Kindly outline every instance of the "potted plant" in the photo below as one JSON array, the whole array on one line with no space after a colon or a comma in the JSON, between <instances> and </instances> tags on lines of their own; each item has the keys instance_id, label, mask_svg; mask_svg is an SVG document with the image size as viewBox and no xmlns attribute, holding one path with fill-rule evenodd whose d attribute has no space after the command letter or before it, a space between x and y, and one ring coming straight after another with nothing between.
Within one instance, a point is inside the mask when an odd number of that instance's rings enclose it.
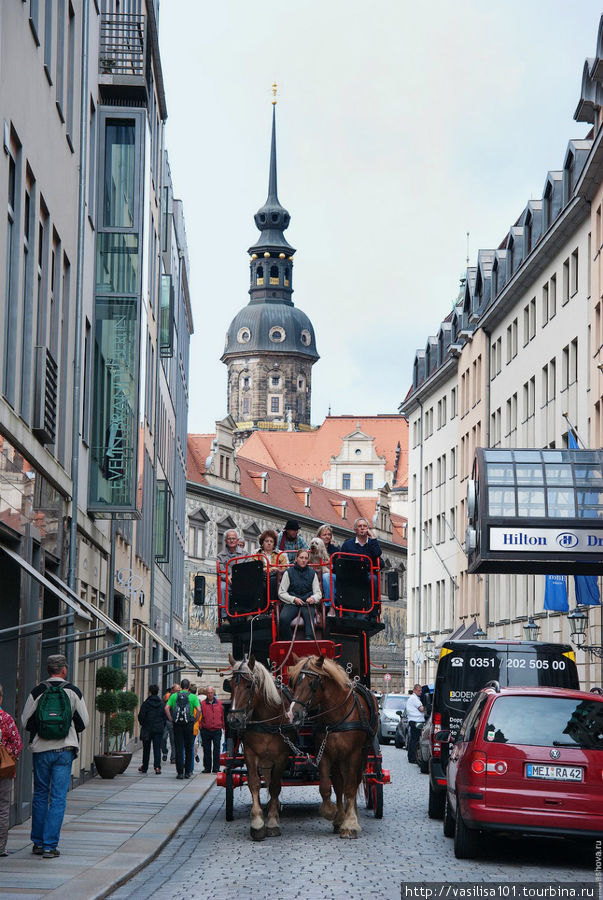
<instances>
[{"instance_id":1,"label":"potted plant","mask_svg":"<svg viewBox=\"0 0 603 900\"><path fill-rule=\"evenodd\" d=\"M138 698L135 693L123 690L126 680L126 674L120 669L108 665L97 669L96 684L100 691L95 700L96 708L103 717L103 753L94 757L95 767L102 778L112 778L126 770L132 756L121 749L125 741L125 734L133 728L134 718L131 710L137 706Z\"/></svg>"}]
</instances>

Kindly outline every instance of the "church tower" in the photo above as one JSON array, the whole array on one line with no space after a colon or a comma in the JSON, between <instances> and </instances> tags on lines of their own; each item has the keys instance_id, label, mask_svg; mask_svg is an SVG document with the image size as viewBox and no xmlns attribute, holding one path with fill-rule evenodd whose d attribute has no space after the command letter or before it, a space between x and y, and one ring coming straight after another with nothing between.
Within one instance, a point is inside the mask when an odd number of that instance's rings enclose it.
<instances>
[{"instance_id":1,"label":"church tower","mask_svg":"<svg viewBox=\"0 0 603 900\"><path fill-rule=\"evenodd\" d=\"M312 324L307 316L292 303L293 257L296 251L286 240L284 233L290 222L289 212L280 205L277 192L275 97L273 98L272 125L268 196L265 203L253 217L261 235L250 249L250 299L248 304L238 312L228 328L224 352L221 359L228 367L228 412L237 424L238 442L254 430L309 430L311 418L311 369L319 358Z\"/></svg>"}]
</instances>

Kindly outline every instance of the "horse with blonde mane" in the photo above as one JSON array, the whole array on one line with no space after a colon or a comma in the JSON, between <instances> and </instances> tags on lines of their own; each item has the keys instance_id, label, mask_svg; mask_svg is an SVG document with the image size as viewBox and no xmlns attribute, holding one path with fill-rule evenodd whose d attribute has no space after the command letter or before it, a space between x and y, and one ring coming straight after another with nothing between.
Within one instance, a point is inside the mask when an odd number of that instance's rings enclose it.
<instances>
[{"instance_id":1,"label":"horse with blonde mane","mask_svg":"<svg viewBox=\"0 0 603 900\"><path fill-rule=\"evenodd\" d=\"M229 661L232 668L231 684L232 688L232 698L228 721L230 726L241 734L246 763L248 784L252 798L252 805L250 817L250 834L253 840L260 841L267 837L280 836L279 808L282 774L289 761L289 750L282 737L282 730L290 729L285 703L270 672L251 655L248 660L238 661L229 653ZM265 821L259 797L262 777L269 790L270 800L267 808Z\"/></svg>"},{"instance_id":2,"label":"horse with blonde mane","mask_svg":"<svg viewBox=\"0 0 603 900\"><path fill-rule=\"evenodd\" d=\"M319 760L319 788L322 799L320 815L333 822L334 831L344 838L356 838L361 830L357 812L356 796L365 768L369 748L373 745L378 725L378 708L375 696L360 683L351 682L343 668L333 661L320 655L300 659L293 657L294 664L289 670L289 685L294 694L288 711L291 724L299 725L308 719L317 724L316 743ZM336 805L331 801L331 782L335 791Z\"/></svg>"}]
</instances>

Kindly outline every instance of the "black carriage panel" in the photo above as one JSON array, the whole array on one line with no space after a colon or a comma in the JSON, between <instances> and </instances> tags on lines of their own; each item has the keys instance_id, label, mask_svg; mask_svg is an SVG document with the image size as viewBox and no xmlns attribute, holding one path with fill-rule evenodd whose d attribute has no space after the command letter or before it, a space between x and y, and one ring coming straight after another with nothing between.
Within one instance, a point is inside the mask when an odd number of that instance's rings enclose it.
<instances>
[{"instance_id":1,"label":"black carriage panel","mask_svg":"<svg viewBox=\"0 0 603 900\"><path fill-rule=\"evenodd\" d=\"M235 563L230 568L230 582L228 590L226 609L227 615L232 617L256 615L267 610L268 606L268 601L266 589L266 574L261 561L256 559L251 559L242 563Z\"/></svg>"},{"instance_id":2,"label":"black carriage panel","mask_svg":"<svg viewBox=\"0 0 603 900\"><path fill-rule=\"evenodd\" d=\"M341 556L334 554L332 561L332 571L335 578L335 587L333 605L336 610L344 613L369 613L373 607L371 562L367 557L355 556Z\"/></svg>"}]
</instances>

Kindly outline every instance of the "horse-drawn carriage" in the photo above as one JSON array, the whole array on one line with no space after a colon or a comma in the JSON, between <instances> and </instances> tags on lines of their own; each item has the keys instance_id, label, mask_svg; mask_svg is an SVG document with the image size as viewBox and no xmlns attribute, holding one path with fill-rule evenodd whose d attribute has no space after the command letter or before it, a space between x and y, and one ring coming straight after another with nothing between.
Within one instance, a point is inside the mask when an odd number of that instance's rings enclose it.
<instances>
[{"instance_id":1,"label":"horse-drawn carriage","mask_svg":"<svg viewBox=\"0 0 603 900\"><path fill-rule=\"evenodd\" d=\"M279 833L278 798L281 786L318 785L322 797L321 814L334 821L334 829L344 837L356 837L359 829L356 813L356 793L361 782L367 807L380 819L383 815L383 785L391 780L388 769L383 769L377 736L378 706L370 687L370 638L385 628L381 621L380 572L369 557L338 552L331 557L328 568L330 602L320 604L312 610L312 640L305 639L301 615L291 623L292 638L285 638L280 635L277 584L281 573L263 557L247 556L230 559L225 570L218 567L218 635L222 643L232 644L230 659L232 673L223 686L231 692L231 702L226 704L226 752L222 754L218 784L226 788L226 820L233 819L234 788L247 783L252 794L251 835L256 841ZM265 825L259 801L260 785L268 788L270 796ZM336 805L330 800L331 784L335 791Z\"/></svg>"}]
</instances>

